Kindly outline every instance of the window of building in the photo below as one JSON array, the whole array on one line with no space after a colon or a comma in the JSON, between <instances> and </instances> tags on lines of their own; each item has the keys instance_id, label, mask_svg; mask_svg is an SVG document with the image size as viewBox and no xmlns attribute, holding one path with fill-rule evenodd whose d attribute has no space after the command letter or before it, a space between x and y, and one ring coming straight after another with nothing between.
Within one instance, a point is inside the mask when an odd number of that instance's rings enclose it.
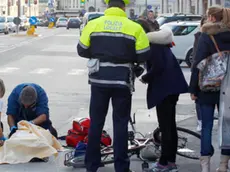
<instances>
[{"instance_id":1,"label":"window of building","mask_svg":"<svg viewBox=\"0 0 230 172\"><path fill-rule=\"evenodd\" d=\"M67 3L68 5L67 0L64 1L65 7L66 8L68 8Z\"/></svg>"},{"instance_id":2,"label":"window of building","mask_svg":"<svg viewBox=\"0 0 230 172\"><path fill-rule=\"evenodd\" d=\"M71 0L68 0L68 5L70 9L72 5L71 3Z\"/></svg>"},{"instance_id":3,"label":"window of building","mask_svg":"<svg viewBox=\"0 0 230 172\"><path fill-rule=\"evenodd\" d=\"M48 0L39 0L39 3L48 3Z\"/></svg>"},{"instance_id":4,"label":"window of building","mask_svg":"<svg viewBox=\"0 0 230 172\"><path fill-rule=\"evenodd\" d=\"M221 5L221 0L216 0L216 4Z\"/></svg>"}]
</instances>

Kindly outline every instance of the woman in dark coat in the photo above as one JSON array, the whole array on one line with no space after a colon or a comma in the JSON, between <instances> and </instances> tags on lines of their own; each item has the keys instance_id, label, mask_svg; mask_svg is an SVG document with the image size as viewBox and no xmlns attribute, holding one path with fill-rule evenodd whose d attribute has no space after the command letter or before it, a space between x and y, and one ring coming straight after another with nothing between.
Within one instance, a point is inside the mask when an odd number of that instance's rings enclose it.
<instances>
[{"instance_id":1,"label":"woman in dark coat","mask_svg":"<svg viewBox=\"0 0 230 172\"><path fill-rule=\"evenodd\" d=\"M161 132L161 136L162 140L161 145L162 150L161 155L159 162L154 164L152 169L150 169L150 172L159 172L163 171L166 172L172 170L177 171L176 163L177 142L178 138L177 134L175 114L176 114L176 105L178 100L179 94L188 92L188 86L185 79L181 69L175 57L170 48L173 40L172 41L173 36L172 31L168 28L161 30L156 31L156 28L151 28L147 21L143 20L137 21L140 23L147 33L151 46L151 57L147 64L147 73L143 75L141 81L148 84L147 95L147 102L148 110L156 106L157 114L159 125Z\"/></svg>"},{"instance_id":2,"label":"woman in dark coat","mask_svg":"<svg viewBox=\"0 0 230 172\"><path fill-rule=\"evenodd\" d=\"M201 115L200 110L200 106L198 100L198 98L195 102L197 117L198 121L197 122L197 129L195 129L199 132L200 132L202 128ZM198 43L200 35L201 35L201 31L198 31L198 32L194 34L195 40L194 39L193 52L193 57L192 62L194 62L195 57L197 50ZM200 27L202 27L205 22L206 18L206 16L202 16L204 17L201 20Z\"/></svg>"},{"instance_id":3,"label":"woman in dark coat","mask_svg":"<svg viewBox=\"0 0 230 172\"><path fill-rule=\"evenodd\" d=\"M215 40L217 43L220 51L226 51L224 50L230 51L230 9L219 7L210 7L207 13L208 23L204 24L202 28L202 33L200 37L196 53L192 70L192 74L190 84L190 89L192 101L198 99L200 106L201 117L202 121L201 142L201 160L202 172L210 172L210 159L213 153L212 144L212 132L214 115L215 105L219 103L220 91L212 92L205 92L200 90L198 85L199 79L199 69L197 68L197 64L208 57L218 52L217 51L212 40L211 41L210 35L213 35ZM222 148L221 155L221 162L219 167L218 172L227 172L228 166L228 162L230 159L230 150L223 150Z\"/></svg>"}]
</instances>

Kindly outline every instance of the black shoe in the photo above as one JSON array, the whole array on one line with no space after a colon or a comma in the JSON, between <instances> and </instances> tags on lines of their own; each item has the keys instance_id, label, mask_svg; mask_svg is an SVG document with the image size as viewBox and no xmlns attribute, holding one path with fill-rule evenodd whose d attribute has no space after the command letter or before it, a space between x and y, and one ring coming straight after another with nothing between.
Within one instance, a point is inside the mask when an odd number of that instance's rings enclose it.
<instances>
[{"instance_id":1,"label":"black shoe","mask_svg":"<svg viewBox=\"0 0 230 172\"><path fill-rule=\"evenodd\" d=\"M32 162L48 162L49 161L49 157L45 157L47 158L41 158L43 159L38 158L34 158L29 161Z\"/></svg>"}]
</instances>

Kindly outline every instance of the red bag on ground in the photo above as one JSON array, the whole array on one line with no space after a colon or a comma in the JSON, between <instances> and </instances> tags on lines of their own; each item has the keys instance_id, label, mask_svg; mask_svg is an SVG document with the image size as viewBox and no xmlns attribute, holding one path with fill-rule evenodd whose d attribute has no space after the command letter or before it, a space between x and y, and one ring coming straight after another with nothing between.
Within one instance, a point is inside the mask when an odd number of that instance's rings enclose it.
<instances>
[{"instance_id":1,"label":"red bag on ground","mask_svg":"<svg viewBox=\"0 0 230 172\"><path fill-rule=\"evenodd\" d=\"M90 119L88 118L78 118L80 119L76 119L74 120L72 125L74 130L80 132L87 134L88 134L88 133L90 126Z\"/></svg>"},{"instance_id":2,"label":"red bag on ground","mask_svg":"<svg viewBox=\"0 0 230 172\"><path fill-rule=\"evenodd\" d=\"M84 140L87 135L87 134L82 133L78 132L73 129L69 129L71 130L68 130L68 135L66 137L66 143L67 145L72 147L76 147L76 146L80 141L84 141Z\"/></svg>"},{"instance_id":3,"label":"red bag on ground","mask_svg":"<svg viewBox=\"0 0 230 172\"><path fill-rule=\"evenodd\" d=\"M112 140L109 134L105 131L102 132L101 140L101 144L104 146L110 146L112 144ZM86 137L85 138L84 142L87 143L88 143L88 136Z\"/></svg>"},{"instance_id":4,"label":"red bag on ground","mask_svg":"<svg viewBox=\"0 0 230 172\"><path fill-rule=\"evenodd\" d=\"M90 119L88 118L78 118L80 119L75 119L72 124L73 129L68 130L68 135L66 137L66 142L68 146L72 147L76 147L79 142L82 142L87 143L88 141L88 136L90 125ZM112 144L112 140L108 133L105 131L103 131L101 138L101 144L104 146L110 146Z\"/></svg>"}]
</instances>

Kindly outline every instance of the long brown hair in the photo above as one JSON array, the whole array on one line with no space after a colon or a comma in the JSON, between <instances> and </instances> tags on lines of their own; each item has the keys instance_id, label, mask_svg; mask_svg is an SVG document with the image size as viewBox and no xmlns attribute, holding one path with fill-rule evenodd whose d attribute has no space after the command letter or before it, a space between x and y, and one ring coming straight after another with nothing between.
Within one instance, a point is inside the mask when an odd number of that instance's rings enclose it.
<instances>
[{"instance_id":1,"label":"long brown hair","mask_svg":"<svg viewBox=\"0 0 230 172\"><path fill-rule=\"evenodd\" d=\"M228 8L224 8L220 6L212 6L214 7L210 7L208 10L207 14L208 16L212 16L215 17L215 18L217 22L221 22L225 25L230 28L230 9Z\"/></svg>"},{"instance_id":2,"label":"long brown hair","mask_svg":"<svg viewBox=\"0 0 230 172\"><path fill-rule=\"evenodd\" d=\"M3 80L1 78L0 80L0 98L2 98L5 94L6 89L5 91L5 85Z\"/></svg>"}]
</instances>

